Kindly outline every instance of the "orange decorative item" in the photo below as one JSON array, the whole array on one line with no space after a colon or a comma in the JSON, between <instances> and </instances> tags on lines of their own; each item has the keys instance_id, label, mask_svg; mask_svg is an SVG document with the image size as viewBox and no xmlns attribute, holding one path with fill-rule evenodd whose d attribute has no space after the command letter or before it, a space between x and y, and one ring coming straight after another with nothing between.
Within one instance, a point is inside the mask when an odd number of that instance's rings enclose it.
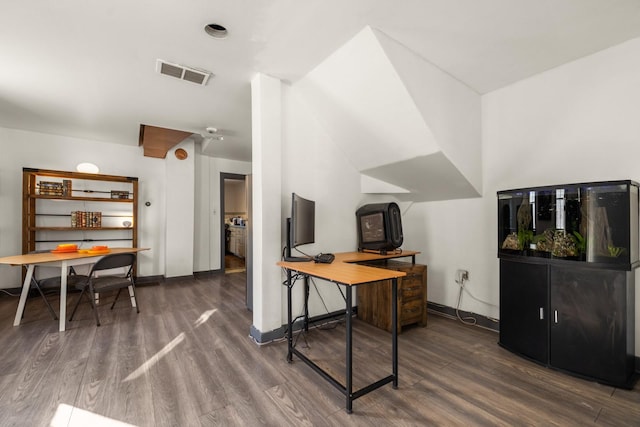
<instances>
[{"instance_id":1,"label":"orange decorative item","mask_svg":"<svg viewBox=\"0 0 640 427\"><path fill-rule=\"evenodd\" d=\"M76 244L59 244L56 249L55 249L50 252L55 253L64 253L77 252L78 249Z\"/></svg>"},{"instance_id":2,"label":"orange decorative item","mask_svg":"<svg viewBox=\"0 0 640 427\"><path fill-rule=\"evenodd\" d=\"M100 254L109 253L110 251L108 246L104 245L95 245L90 249L89 248L88 253L91 254Z\"/></svg>"}]
</instances>

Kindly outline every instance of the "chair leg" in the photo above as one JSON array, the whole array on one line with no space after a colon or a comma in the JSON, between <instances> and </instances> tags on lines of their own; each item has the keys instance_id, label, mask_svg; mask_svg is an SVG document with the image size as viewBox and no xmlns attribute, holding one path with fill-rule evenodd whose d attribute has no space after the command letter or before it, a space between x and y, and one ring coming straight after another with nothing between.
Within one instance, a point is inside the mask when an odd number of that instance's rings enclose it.
<instances>
[{"instance_id":1,"label":"chair leg","mask_svg":"<svg viewBox=\"0 0 640 427\"><path fill-rule=\"evenodd\" d=\"M83 288L80 295L79 296L73 310L69 319L69 321L72 321L78 307L82 298L85 293L86 288Z\"/></svg>"},{"instance_id":2,"label":"chair leg","mask_svg":"<svg viewBox=\"0 0 640 427\"><path fill-rule=\"evenodd\" d=\"M58 320L58 317L45 295L40 287L40 286L35 285L36 288L42 297L49 311L54 319L54 320Z\"/></svg>"},{"instance_id":3,"label":"chair leg","mask_svg":"<svg viewBox=\"0 0 640 427\"><path fill-rule=\"evenodd\" d=\"M111 309L112 311L117 301L122 290L122 288L119 288L114 300L111 306Z\"/></svg>"},{"instance_id":4,"label":"chair leg","mask_svg":"<svg viewBox=\"0 0 640 427\"><path fill-rule=\"evenodd\" d=\"M92 307L96 321L97 326L100 326L99 317L98 318L97 308L94 299L90 296L94 294L92 289L83 288L79 297L75 305L71 315L68 321L72 321L78 307L82 299L83 295L86 295Z\"/></svg>"},{"instance_id":5,"label":"chair leg","mask_svg":"<svg viewBox=\"0 0 640 427\"><path fill-rule=\"evenodd\" d=\"M89 297L92 307L96 321L97 326L100 326L100 324L97 307L95 301L93 297L95 294L93 287L89 281Z\"/></svg>"},{"instance_id":6,"label":"chair leg","mask_svg":"<svg viewBox=\"0 0 640 427\"><path fill-rule=\"evenodd\" d=\"M136 308L137 313L139 313L140 312L135 293L135 285L132 283L128 288L130 296L133 300L133 304Z\"/></svg>"}]
</instances>

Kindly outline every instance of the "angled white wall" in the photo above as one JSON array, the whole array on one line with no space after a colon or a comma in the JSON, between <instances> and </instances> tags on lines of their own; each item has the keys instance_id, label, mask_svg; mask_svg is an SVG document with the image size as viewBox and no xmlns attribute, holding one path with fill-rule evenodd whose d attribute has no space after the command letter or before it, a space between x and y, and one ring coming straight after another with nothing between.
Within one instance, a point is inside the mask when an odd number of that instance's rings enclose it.
<instances>
[{"instance_id":1,"label":"angled white wall","mask_svg":"<svg viewBox=\"0 0 640 427\"><path fill-rule=\"evenodd\" d=\"M297 89L332 139L352 165L363 174L397 187L409 189L411 194L403 197L417 201L477 197L481 191L481 159L480 96L469 88L378 31L365 27L362 31L330 56L296 84ZM438 155L438 169L433 168L433 155Z\"/></svg>"},{"instance_id":2,"label":"angled white wall","mask_svg":"<svg viewBox=\"0 0 640 427\"><path fill-rule=\"evenodd\" d=\"M442 154L469 184L475 192L475 196L480 196L482 188L481 96L466 85L422 58L407 48L378 30L372 30L388 59L393 66L427 126L433 134L436 142ZM462 182L457 182L456 187L462 186ZM463 198L474 196L462 194Z\"/></svg>"}]
</instances>

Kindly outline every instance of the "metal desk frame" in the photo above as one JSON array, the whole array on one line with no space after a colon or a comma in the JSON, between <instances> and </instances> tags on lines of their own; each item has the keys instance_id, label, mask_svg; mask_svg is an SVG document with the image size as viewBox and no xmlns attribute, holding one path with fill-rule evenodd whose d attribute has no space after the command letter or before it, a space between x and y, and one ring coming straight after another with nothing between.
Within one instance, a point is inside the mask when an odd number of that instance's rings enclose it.
<instances>
[{"instance_id":1,"label":"metal desk frame","mask_svg":"<svg viewBox=\"0 0 640 427\"><path fill-rule=\"evenodd\" d=\"M391 374L357 390L353 390L352 318L353 302L353 287L358 286L363 286L381 279L375 279L371 281L344 283L337 279L340 274L333 274L329 271L320 271L316 274L309 266L302 267L298 265L310 263L290 263L282 262L277 264L286 269L287 303L287 362L292 363L294 354L341 392L346 398L346 413L352 413L354 400L391 382L394 389L398 389L398 345L397 322L397 304L398 282L397 277L388 277L392 282L392 370ZM346 291L346 305L345 309L346 331L346 344L345 353L346 361L345 384L343 384L326 371L295 348L293 341L292 290L295 283L292 279L292 271L304 275L305 289L304 319L303 328L307 331L309 318L307 303L309 292L308 279L312 277L330 281L344 287ZM411 256L415 263L415 254L420 252L406 252L399 254L392 254L384 256L366 255L358 253L352 253L336 254L336 261L343 263L359 262L374 259L387 259Z\"/></svg>"}]
</instances>

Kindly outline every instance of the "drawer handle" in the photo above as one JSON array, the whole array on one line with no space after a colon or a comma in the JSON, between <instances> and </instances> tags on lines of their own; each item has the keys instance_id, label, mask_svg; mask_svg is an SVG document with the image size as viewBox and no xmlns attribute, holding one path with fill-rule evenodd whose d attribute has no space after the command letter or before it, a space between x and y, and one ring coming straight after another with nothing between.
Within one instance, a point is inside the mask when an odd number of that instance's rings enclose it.
<instances>
[{"instance_id":1,"label":"drawer handle","mask_svg":"<svg viewBox=\"0 0 640 427\"><path fill-rule=\"evenodd\" d=\"M416 287L412 287L404 288L405 291L417 291L421 290L421 287L419 286L414 286Z\"/></svg>"}]
</instances>

